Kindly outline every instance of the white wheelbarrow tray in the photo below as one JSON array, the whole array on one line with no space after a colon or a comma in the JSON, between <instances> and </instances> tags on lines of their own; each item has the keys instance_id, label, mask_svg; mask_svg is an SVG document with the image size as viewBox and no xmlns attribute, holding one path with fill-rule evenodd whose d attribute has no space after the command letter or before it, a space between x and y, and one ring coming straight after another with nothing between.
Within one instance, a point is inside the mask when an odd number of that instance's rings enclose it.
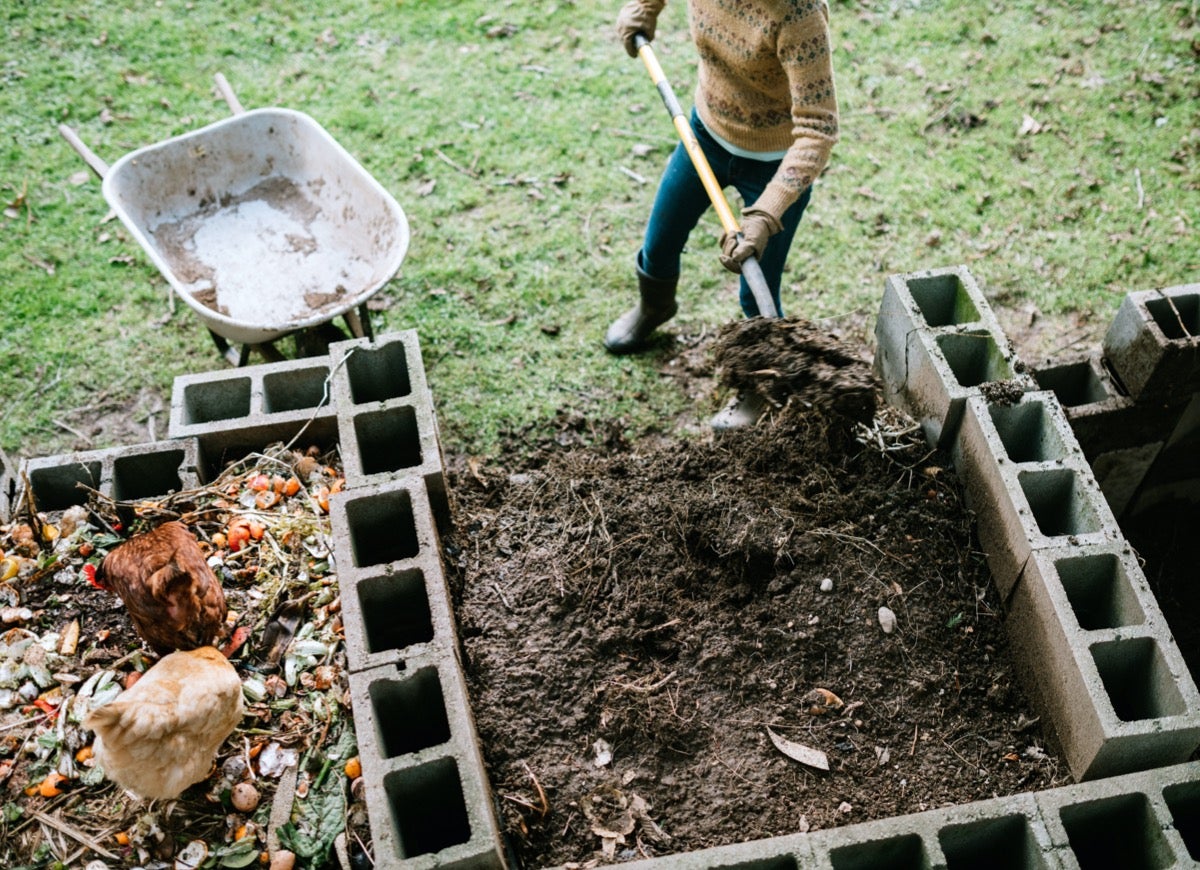
<instances>
[{"instance_id":1,"label":"white wheelbarrow tray","mask_svg":"<svg viewBox=\"0 0 1200 870\"><path fill-rule=\"evenodd\" d=\"M405 214L393 197L309 115L284 108L264 108L240 113L197 130L132 152L115 162L102 179L105 199L182 299L197 313L214 337L256 346L340 316L357 319L354 309L383 287L399 269L409 244L409 229Z\"/></svg>"}]
</instances>

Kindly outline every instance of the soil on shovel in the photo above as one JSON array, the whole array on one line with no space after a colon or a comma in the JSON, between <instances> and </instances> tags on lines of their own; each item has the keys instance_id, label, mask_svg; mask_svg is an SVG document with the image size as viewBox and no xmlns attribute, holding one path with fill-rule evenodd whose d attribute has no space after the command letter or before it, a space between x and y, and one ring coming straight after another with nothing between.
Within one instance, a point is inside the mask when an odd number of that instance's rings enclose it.
<instances>
[{"instance_id":1,"label":"soil on shovel","mask_svg":"<svg viewBox=\"0 0 1200 870\"><path fill-rule=\"evenodd\" d=\"M725 385L763 392L776 406L755 428L721 435L664 435L628 444L614 425L571 417L529 456L507 468L453 459L449 460L456 529L443 540L476 724L504 827L517 859L525 868L605 864L878 819L1065 784L1069 772L1014 676L999 603L946 457L929 449L912 421L877 403L867 362L804 322L756 320L726 328L714 344L694 343L664 367L683 381L711 382L715 358Z\"/></svg>"}]
</instances>

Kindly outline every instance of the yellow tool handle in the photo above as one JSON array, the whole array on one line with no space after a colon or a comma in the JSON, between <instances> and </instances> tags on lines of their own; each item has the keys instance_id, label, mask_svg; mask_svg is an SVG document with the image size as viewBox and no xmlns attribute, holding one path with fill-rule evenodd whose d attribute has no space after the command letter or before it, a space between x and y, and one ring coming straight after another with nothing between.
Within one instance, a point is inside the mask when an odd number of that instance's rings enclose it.
<instances>
[{"instance_id":1,"label":"yellow tool handle","mask_svg":"<svg viewBox=\"0 0 1200 870\"><path fill-rule=\"evenodd\" d=\"M678 135L704 187L725 231L732 234L740 234L740 226L692 130L689 122L670 85L646 37L640 33L635 35L634 42L639 55L671 116ZM753 295L760 315L767 317L778 317L773 298L760 265L755 257L751 256L741 263L742 272Z\"/></svg>"},{"instance_id":2,"label":"yellow tool handle","mask_svg":"<svg viewBox=\"0 0 1200 870\"><path fill-rule=\"evenodd\" d=\"M639 35L635 40L638 44L638 54L671 114L674 126L696 170L725 231L734 234L740 231L740 226L707 160L686 116L677 100L649 42Z\"/></svg>"}]
</instances>

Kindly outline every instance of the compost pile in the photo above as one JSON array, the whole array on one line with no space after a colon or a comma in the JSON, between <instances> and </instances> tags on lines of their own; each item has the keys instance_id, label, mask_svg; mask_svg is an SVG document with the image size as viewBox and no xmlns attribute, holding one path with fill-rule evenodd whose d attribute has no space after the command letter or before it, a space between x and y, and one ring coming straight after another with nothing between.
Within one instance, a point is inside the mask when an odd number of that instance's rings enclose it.
<instances>
[{"instance_id":1,"label":"compost pile","mask_svg":"<svg viewBox=\"0 0 1200 870\"><path fill-rule=\"evenodd\" d=\"M777 406L754 429L721 435L685 434L688 427L627 444L614 426L572 415L530 451L504 468L451 459L455 527L443 545L455 600L476 726L509 843L525 868L605 864L872 820L1064 784L1068 772L1014 678L999 605L946 456L930 451L913 422L876 402L867 364L803 323L749 321L721 333L714 348L698 339L661 367L683 386L712 383L717 358L726 384L763 391Z\"/></svg>"},{"instance_id":2,"label":"compost pile","mask_svg":"<svg viewBox=\"0 0 1200 870\"><path fill-rule=\"evenodd\" d=\"M336 570L330 555L328 498L343 485L339 460L317 448L294 451L276 444L231 466L207 487L136 503L116 503L92 491L87 505L43 513L25 504L11 524L0 528L0 751L0 867L256 867L279 853L292 852L296 868L336 866L338 854L369 854L370 844L349 696ZM118 597L87 584L84 570L127 537L169 519L180 519L198 538L224 588L229 611L224 649L242 680L247 715L219 750L211 777L187 789L178 800L141 801L106 780L91 755L92 733L80 726L88 710L114 699L154 662Z\"/></svg>"}]
</instances>

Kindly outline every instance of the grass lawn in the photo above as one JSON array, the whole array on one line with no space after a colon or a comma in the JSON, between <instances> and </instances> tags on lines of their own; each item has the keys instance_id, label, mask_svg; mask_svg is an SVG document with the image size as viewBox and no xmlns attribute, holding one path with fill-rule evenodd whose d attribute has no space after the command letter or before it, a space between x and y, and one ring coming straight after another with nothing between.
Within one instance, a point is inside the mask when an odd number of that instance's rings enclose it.
<instances>
[{"instance_id":1,"label":"grass lawn","mask_svg":"<svg viewBox=\"0 0 1200 870\"><path fill-rule=\"evenodd\" d=\"M413 239L401 271L377 297L376 331L418 329L446 448L484 456L497 452L505 432L547 424L562 410L619 420L636 433L686 410L707 416L719 397L694 409L657 370L664 353L615 360L600 349L604 328L632 301L632 261L674 132L643 69L616 45L611 25L620 2L436 2L355 0L328 5L225 2L114 3L45 1L7 4L1 12L8 48L0 80L0 193L6 206L0 228L0 355L5 413L0 419L0 446L15 459L110 443L84 426L109 407L163 433L173 377L223 366L199 319L183 303L171 304L166 281L108 209L96 179L56 130L67 122L105 161L223 118L230 112L212 83L223 72L246 107L281 106L309 113L403 204ZM835 2L830 9L843 133L792 249L784 301L787 313L815 318L868 340L886 274L966 263L1004 319L1069 323L1097 342L1126 292L1200 281L1197 229L1200 176L1200 9L1195 2ZM734 283L716 261L718 223L710 217L693 236L675 331L693 336L738 316ZM661 20L656 49L677 93L689 104L695 65L682 0L673 0Z\"/></svg>"}]
</instances>

